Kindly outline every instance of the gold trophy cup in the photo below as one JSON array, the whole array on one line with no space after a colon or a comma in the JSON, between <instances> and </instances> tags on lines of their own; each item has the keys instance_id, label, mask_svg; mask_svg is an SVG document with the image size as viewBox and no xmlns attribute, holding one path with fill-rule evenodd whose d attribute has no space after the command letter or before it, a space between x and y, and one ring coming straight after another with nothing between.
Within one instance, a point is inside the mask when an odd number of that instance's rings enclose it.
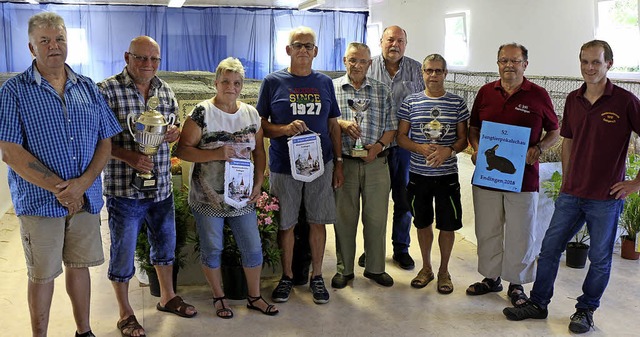
<instances>
[{"instance_id":1,"label":"gold trophy cup","mask_svg":"<svg viewBox=\"0 0 640 337\"><path fill-rule=\"evenodd\" d=\"M145 111L136 118L136 113L132 112L127 115L127 125L130 133L138 145L138 151L150 157L158 153L159 147L164 141L164 137L167 131L169 125L174 124L176 117L172 112L166 119L159 111L155 110L159 104L158 98L154 96L149 98L147 105L147 111ZM157 190L157 180L153 172L134 172L131 186L140 191L145 192Z\"/></svg>"}]
</instances>

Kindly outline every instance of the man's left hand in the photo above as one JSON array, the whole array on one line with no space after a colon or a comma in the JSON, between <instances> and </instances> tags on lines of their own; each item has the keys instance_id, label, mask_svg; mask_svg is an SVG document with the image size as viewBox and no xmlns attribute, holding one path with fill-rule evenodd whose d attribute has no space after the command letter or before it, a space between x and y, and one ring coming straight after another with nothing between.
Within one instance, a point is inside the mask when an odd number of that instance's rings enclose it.
<instances>
[{"instance_id":1,"label":"man's left hand","mask_svg":"<svg viewBox=\"0 0 640 337\"><path fill-rule=\"evenodd\" d=\"M171 143L177 141L180 135L180 129L175 125L168 125L168 127L167 132L166 132L164 137L164 141Z\"/></svg>"},{"instance_id":2,"label":"man's left hand","mask_svg":"<svg viewBox=\"0 0 640 337\"><path fill-rule=\"evenodd\" d=\"M448 146L444 146L435 144L431 144L430 146L435 149L431 154L426 157L427 163L430 167L436 168L442 165L451 155L451 150Z\"/></svg>"},{"instance_id":3,"label":"man's left hand","mask_svg":"<svg viewBox=\"0 0 640 337\"><path fill-rule=\"evenodd\" d=\"M541 154L541 150L536 146L531 146L533 147L529 147L527 152L526 159L526 164L531 165L536 164L534 163L538 161Z\"/></svg>"},{"instance_id":4,"label":"man's left hand","mask_svg":"<svg viewBox=\"0 0 640 337\"><path fill-rule=\"evenodd\" d=\"M64 206L70 209L71 214L71 210L70 206L74 205L76 206L80 205L81 206L84 202L84 194L88 187L85 182L83 182L82 178L74 178L60 183L55 186L61 190L61 191L55 194L58 201Z\"/></svg>"},{"instance_id":5,"label":"man's left hand","mask_svg":"<svg viewBox=\"0 0 640 337\"><path fill-rule=\"evenodd\" d=\"M335 189L340 188L344 183L344 179L342 167L343 164L341 163L336 162L334 166L333 177L332 181L334 190Z\"/></svg>"},{"instance_id":6,"label":"man's left hand","mask_svg":"<svg viewBox=\"0 0 640 337\"><path fill-rule=\"evenodd\" d=\"M624 199L631 194L640 191L640 182L636 179L631 180L626 180L615 184L611 187L610 191L610 195L614 195L616 199Z\"/></svg>"}]
</instances>

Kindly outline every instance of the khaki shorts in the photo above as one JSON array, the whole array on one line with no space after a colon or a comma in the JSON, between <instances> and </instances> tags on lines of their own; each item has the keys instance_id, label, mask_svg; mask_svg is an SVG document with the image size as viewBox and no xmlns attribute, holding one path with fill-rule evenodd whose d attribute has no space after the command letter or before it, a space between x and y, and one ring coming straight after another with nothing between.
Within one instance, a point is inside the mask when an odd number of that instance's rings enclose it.
<instances>
[{"instance_id":1,"label":"khaki shorts","mask_svg":"<svg viewBox=\"0 0 640 337\"><path fill-rule=\"evenodd\" d=\"M19 216L21 227L21 238L24 250L29 280L34 283L48 283L62 273L62 261L66 267L77 268L96 266L104 263L104 258L100 228L100 214L91 214L87 212L81 212L71 216L56 218L33 216Z\"/></svg>"},{"instance_id":2,"label":"khaki shorts","mask_svg":"<svg viewBox=\"0 0 640 337\"><path fill-rule=\"evenodd\" d=\"M280 211L280 230L287 230L293 227L297 224L301 202L303 199L307 217L308 224L335 224L336 214L335 196L332 184L333 171L334 167L332 162L325 163L325 170L323 175L310 182L303 182L296 180L289 174L270 173L270 192L279 199Z\"/></svg>"}]
</instances>

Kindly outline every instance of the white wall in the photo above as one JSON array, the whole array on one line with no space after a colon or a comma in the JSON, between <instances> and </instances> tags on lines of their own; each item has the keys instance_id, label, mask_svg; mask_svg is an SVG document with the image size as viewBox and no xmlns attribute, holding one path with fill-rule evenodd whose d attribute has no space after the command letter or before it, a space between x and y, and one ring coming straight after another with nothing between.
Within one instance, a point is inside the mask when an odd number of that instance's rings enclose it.
<instances>
[{"instance_id":1,"label":"white wall","mask_svg":"<svg viewBox=\"0 0 640 337\"><path fill-rule=\"evenodd\" d=\"M448 0L372 0L370 8L370 23L380 22L382 26L399 25L407 31L408 41L406 55L420 61L427 55L433 53L444 53L444 15L452 12L471 11L468 19L470 48L469 65L464 70L497 72L496 57L498 48L501 44L511 42L521 43L529 49L529 66L525 74L535 75L580 76L578 57L579 48L583 43L593 39L595 30L595 4L592 0Z\"/></svg>"},{"instance_id":2,"label":"white wall","mask_svg":"<svg viewBox=\"0 0 640 337\"><path fill-rule=\"evenodd\" d=\"M7 165L4 162L0 161L0 218L8 211L12 205L7 179L8 169Z\"/></svg>"}]
</instances>

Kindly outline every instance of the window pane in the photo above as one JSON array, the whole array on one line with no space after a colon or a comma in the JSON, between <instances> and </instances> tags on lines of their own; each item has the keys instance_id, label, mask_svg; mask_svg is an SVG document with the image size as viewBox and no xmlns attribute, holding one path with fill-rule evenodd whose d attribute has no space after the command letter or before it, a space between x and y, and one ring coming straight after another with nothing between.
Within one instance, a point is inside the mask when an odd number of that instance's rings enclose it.
<instances>
[{"instance_id":1,"label":"window pane","mask_svg":"<svg viewBox=\"0 0 640 337\"><path fill-rule=\"evenodd\" d=\"M449 14L445 19L445 57L449 65L460 66L466 66L468 59L468 43L466 25L466 13L457 13L455 14Z\"/></svg>"},{"instance_id":2,"label":"window pane","mask_svg":"<svg viewBox=\"0 0 640 337\"><path fill-rule=\"evenodd\" d=\"M622 72L638 72L640 67L640 31L638 25L638 4L639 0L606 0L597 2L598 24L596 38L607 41L613 50L614 54L614 65L611 71Z\"/></svg>"}]
</instances>

